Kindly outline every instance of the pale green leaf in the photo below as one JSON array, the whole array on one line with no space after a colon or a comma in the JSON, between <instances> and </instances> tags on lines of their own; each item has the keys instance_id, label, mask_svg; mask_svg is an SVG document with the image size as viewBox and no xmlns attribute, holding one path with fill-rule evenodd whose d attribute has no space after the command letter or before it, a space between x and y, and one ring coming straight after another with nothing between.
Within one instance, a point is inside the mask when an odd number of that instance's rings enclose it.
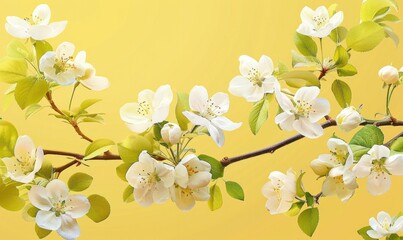
<instances>
[{"instance_id":1,"label":"pale green leaf","mask_svg":"<svg viewBox=\"0 0 403 240\"><path fill-rule=\"evenodd\" d=\"M84 173L79 172L74 174L69 178L68 182L68 186L70 190L78 192L82 191L90 187L91 184L93 180L93 177L85 173Z\"/></svg>"},{"instance_id":2,"label":"pale green leaf","mask_svg":"<svg viewBox=\"0 0 403 240\"><path fill-rule=\"evenodd\" d=\"M306 172L302 172L299 176L296 183L296 193L298 197L301 197L305 196L305 191L303 186L302 179L305 173Z\"/></svg>"},{"instance_id":3,"label":"pale green leaf","mask_svg":"<svg viewBox=\"0 0 403 240\"><path fill-rule=\"evenodd\" d=\"M357 26L351 28L347 36L346 42L348 47L356 51L360 52L364 52L369 51L373 49L383 40L385 36L383 28L378 24L371 21L363 22Z\"/></svg>"},{"instance_id":4,"label":"pale green leaf","mask_svg":"<svg viewBox=\"0 0 403 240\"><path fill-rule=\"evenodd\" d=\"M311 37L303 35L297 32L294 35L294 43L300 52L302 54L305 56L311 56L316 57L317 51L317 46L313 39Z\"/></svg>"},{"instance_id":5,"label":"pale green leaf","mask_svg":"<svg viewBox=\"0 0 403 240\"><path fill-rule=\"evenodd\" d=\"M98 102L102 100L103 99L87 99L83 101L80 105L80 110L85 110Z\"/></svg>"},{"instance_id":6,"label":"pale green leaf","mask_svg":"<svg viewBox=\"0 0 403 240\"><path fill-rule=\"evenodd\" d=\"M294 68L299 67L316 67L321 62L316 57L308 56L304 56L293 50L292 51L292 65ZM284 72L283 72L281 73L286 73Z\"/></svg>"},{"instance_id":7,"label":"pale green leaf","mask_svg":"<svg viewBox=\"0 0 403 240\"><path fill-rule=\"evenodd\" d=\"M17 102L21 109L24 109L29 106L33 104L36 104L44 97L47 92L49 88L48 84L45 79L33 77L32 76L30 77L24 78L20 80L17 84L15 91L15 98Z\"/></svg>"},{"instance_id":8,"label":"pale green leaf","mask_svg":"<svg viewBox=\"0 0 403 240\"><path fill-rule=\"evenodd\" d=\"M133 187L129 185L130 186L127 186L123 193L123 201L127 203L133 202L134 200L133 189L134 191Z\"/></svg>"},{"instance_id":9,"label":"pale green leaf","mask_svg":"<svg viewBox=\"0 0 403 240\"><path fill-rule=\"evenodd\" d=\"M19 197L19 189L18 191L17 186L21 184L18 183L4 184L0 177L0 207L10 211L18 211L25 207L25 201Z\"/></svg>"},{"instance_id":10,"label":"pale green leaf","mask_svg":"<svg viewBox=\"0 0 403 240\"><path fill-rule=\"evenodd\" d=\"M215 179L223 177L224 173L224 168L220 161L212 157L203 154L198 156L199 159L209 163L211 165L211 169L212 179Z\"/></svg>"},{"instance_id":11,"label":"pale green leaf","mask_svg":"<svg viewBox=\"0 0 403 240\"><path fill-rule=\"evenodd\" d=\"M403 153L403 137L400 137L397 139L391 144L390 149L394 151Z\"/></svg>"},{"instance_id":12,"label":"pale green leaf","mask_svg":"<svg viewBox=\"0 0 403 240\"><path fill-rule=\"evenodd\" d=\"M347 107L351 104L352 94L351 90L349 86L346 82L340 80L336 80L332 83L332 87L331 88L334 95L337 101L342 108L346 108Z\"/></svg>"},{"instance_id":13,"label":"pale green leaf","mask_svg":"<svg viewBox=\"0 0 403 240\"><path fill-rule=\"evenodd\" d=\"M88 199L91 205L91 207L87 215L90 219L97 223L98 223L106 219L110 214L110 205L108 201L103 197L99 195L95 194L89 196Z\"/></svg>"},{"instance_id":14,"label":"pale green leaf","mask_svg":"<svg viewBox=\"0 0 403 240\"><path fill-rule=\"evenodd\" d=\"M341 43L346 37L348 33L348 30L344 27L340 26L332 30L332 31L329 36L333 42L334 41L337 44Z\"/></svg>"},{"instance_id":15,"label":"pale green leaf","mask_svg":"<svg viewBox=\"0 0 403 240\"><path fill-rule=\"evenodd\" d=\"M381 130L377 127L373 125L367 125L358 131L353 137L349 143L354 155L354 160L359 160L361 156L367 152L374 145L382 145L384 140L384 136Z\"/></svg>"},{"instance_id":16,"label":"pale green leaf","mask_svg":"<svg viewBox=\"0 0 403 240\"><path fill-rule=\"evenodd\" d=\"M9 57L26 59L27 60L32 62L33 60L33 55L32 51L27 48L24 43L18 40L12 40L7 46L7 54Z\"/></svg>"},{"instance_id":17,"label":"pale green leaf","mask_svg":"<svg viewBox=\"0 0 403 240\"><path fill-rule=\"evenodd\" d=\"M47 42L46 41L42 41L36 40L34 44L36 55L38 66L39 66L40 59L45 53L49 51L53 51L53 49L51 45Z\"/></svg>"},{"instance_id":18,"label":"pale green leaf","mask_svg":"<svg viewBox=\"0 0 403 240\"><path fill-rule=\"evenodd\" d=\"M307 71L293 71L284 74L280 76L280 79L285 80L286 84L291 87L296 88L300 88L306 86L316 86L320 87L320 83L316 75L311 72Z\"/></svg>"},{"instance_id":19,"label":"pale green leaf","mask_svg":"<svg viewBox=\"0 0 403 240\"><path fill-rule=\"evenodd\" d=\"M7 57L0 60L0 81L11 84L16 83L22 79L25 79L27 75L27 68L28 68L27 64L25 60L20 58L15 58Z\"/></svg>"},{"instance_id":20,"label":"pale green leaf","mask_svg":"<svg viewBox=\"0 0 403 240\"><path fill-rule=\"evenodd\" d=\"M54 170L54 169L50 160L46 159L45 158L42 164L41 169L35 174L38 176L44 178L48 180L51 180L53 176Z\"/></svg>"},{"instance_id":21,"label":"pale green leaf","mask_svg":"<svg viewBox=\"0 0 403 240\"><path fill-rule=\"evenodd\" d=\"M345 66L348 63L349 59L349 55L345 48L341 46L337 46L337 47L334 54L334 61L336 66L340 68Z\"/></svg>"},{"instance_id":22,"label":"pale green leaf","mask_svg":"<svg viewBox=\"0 0 403 240\"><path fill-rule=\"evenodd\" d=\"M232 197L236 199L244 201L244 192L242 188L238 183L231 181L226 181L225 184L227 193Z\"/></svg>"},{"instance_id":23,"label":"pale green leaf","mask_svg":"<svg viewBox=\"0 0 403 240\"><path fill-rule=\"evenodd\" d=\"M267 97L265 97L258 102L254 104L254 105L249 115L249 125L251 130L254 135L256 135L267 119L268 117L269 104L270 102L269 98L271 99L273 95L274 94L271 94Z\"/></svg>"},{"instance_id":24,"label":"pale green leaf","mask_svg":"<svg viewBox=\"0 0 403 240\"><path fill-rule=\"evenodd\" d=\"M16 141L18 137L18 133L15 127L9 122L0 119L0 158L6 157L10 157L14 155L14 149Z\"/></svg>"},{"instance_id":25,"label":"pale green leaf","mask_svg":"<svg viewBox=\"0 0 403 240\"><path fill-rule=\"evenodd\" d=\"M189 98L188 94L184 93L178 93L177 96L177 104L175 109L175 113L178 123L182 130L187 130L188 125L189 121L183 114L184 111L188 111L190 110L189 103Z\"/></svg>"},{"instance_id":26,"label":"pale green leaf","mask_svg":"<svg viewBox=\"0 0 403 240\"><path fill-rule=\"evenodd\" d=\"M316 229L319 222L319 212L318 208L309 208L301 212L301 213L298 218L298 224L301 230L307 235L311 237L312 237Z\"/></svg>"},{"instance_id":27,"label":"pale green leaf","mask_svg":"<svg viewBox=\"0 0 403 240\"><path fill-rule=\"evenodd\" d=\"M38 104L33 104L29 106L25 109L25 119L27 119L31 116L38 112L44 108L45 108L45 107Z\"/></svg>"},{"instance_id":28,"label":"pale green leaf","mask_svg":"<svg viewBox=\"0 0 403 240\"><path fill-rule=\"evenodd\" d=\"M90 143L85 152L85 157L82 159L85 160L90 159L103 154L105 152L109 150L115 144L112 140L108 139L97 139Z\"/></svg>"},{"instance_id":29,"label":"pale green leaf","mask_svg":"<svg viewBox=\"0 0 403 240\"><path fill-rule=\"evenodd\" d=\"M372 230L373 229L369 226L365 226L367 227L364 227L358 230L357 233L365 240L374 240L374 239L370 237L367 233L368 230Z\"/></svg>"},{"instance_id":30,"label":"pale green leaf","mask_svg":"<svg viewBox=\"0 0 403 240\"><path fill-rule=\"evenodd\" d=\"M214 184L214 185L210 187L210 197L208 201L208 205L211 211L214 211L222 207L223 202L222 195L221 191L218 185Z\"/></svg>"},{"instance_id":31,"label":"pale green leaf","mask_svg":"<svg viewBox=\"0 0 403 240\"><path fill-rule=\"evenodd\" d=\"M291 207L288 211L284 213L287 216L295 216L299 214L302 208L305 203L303 202L295 202L297 203L293 203Z\"/></svg>"},{"instance_id":32,"label":"pale green leaf","mask_svg":"<svg viewBox=\"0 0 403 240\"><path fill-rule=\"evenodd\" d=\"M124 162L131 163L138 161L138 158L141 152L145 150L149 153L152 153L153 148L152 143L149 139L144 136L140 135L132 135L123 140L123 142L117 144L119 154Z\"/></svg>"},{"instance_id":33,"label":"pale green leaf","mask_svg":"<svg viewBox=\"0 0 403 240\"><path fill-rule=\"evenodd\" d=\"M36 224L35 225L35 231L39 239L42 239L48 236L52 231L50 230L45 229L41 228Z\"/></svg>"},{"instance_id":34,"label":"pale green leaf","mask_svg":"<svg viewBox=\"0 0 403 240\"><path fill-rule=\"evenodd\" d=\"M342 77L353 76L357 74L357 70L354 66L350 64L347 64L341 68L338 68L337 71L338 76Z\"/></svg>"},{"instance_id":35,"label":"pale green leaf","mask_svg":"<svg viewBox=\"0 0 403 240\"><path fill-rule=\"evenodd\" d=\"M363 1L360 12L360 17L363 22L366 21L372 21L377 15L383 12L381 11L387 7L396 7L391 0L366 0L364 3Z\"/></svg>"}]
</instances>

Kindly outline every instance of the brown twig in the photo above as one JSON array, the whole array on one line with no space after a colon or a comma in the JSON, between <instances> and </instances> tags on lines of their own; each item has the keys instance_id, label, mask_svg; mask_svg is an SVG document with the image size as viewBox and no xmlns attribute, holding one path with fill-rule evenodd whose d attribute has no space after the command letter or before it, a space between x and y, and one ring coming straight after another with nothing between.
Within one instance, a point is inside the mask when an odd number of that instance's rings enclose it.
<instances>
[{"instance_id":1,"label":"brown twig","mask_svg":"<svg viewBox=\"0 0 403 240\"><path fill-rule=\"evenodd\" d=\"M85 156L80 154L70 152L51 150L45 149L43 150L45 155L54 155L67 156L74 157L74 158L82 160ZM87 160L119 160L122 158L118 155L117 155L109 153L110 154L105 154L97 156Z\"/></svg>"}]
</instances>

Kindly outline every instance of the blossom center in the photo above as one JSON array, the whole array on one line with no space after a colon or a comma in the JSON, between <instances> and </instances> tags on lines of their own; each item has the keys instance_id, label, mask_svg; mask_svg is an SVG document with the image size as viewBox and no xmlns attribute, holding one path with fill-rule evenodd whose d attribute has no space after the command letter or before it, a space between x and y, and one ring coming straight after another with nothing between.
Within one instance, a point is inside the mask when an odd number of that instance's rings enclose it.
<instances>
[{"instance_id":1,"label":"blossom center","mask_svg":"<svg viewBox=\"0 0 403 240\"><path fill-rule=\"evenodd\" d=\"M32 159L30 153L28 153L25 158L21 156L16 158L16 159L20 166L22 172L25 174L29 173L33 171L33 165L34 159ZM16 164L13 165L16 166Z\"/></svg>"},{"instance_id":2,"label":"blossom center","mask_svg":"<svg viewBox=\"0 0 403 240\"><path fill-rule=\"evenodd\" d=\"M303 100L297 100L296 103L294 111L294 115L295 114L297 119L301 117L309 118L309 115L312 110L312 104L309 103Z\"/></svg>"},{"instance_id":3,"label":"blossom center","mask_svg":"<svg viewBox=\"0 0 403 240\"><path fill-rule=\"evenodd\" d=\"M336 148L335 151L331 151L332 158L331 158L336 164L340 164L344 165L345 161L346 163L347 156L344 152L343 150L339 149Z\"/></svg>"},{"instance_id":4,"label":"blossom center","mask_svg":"<svg viewBox=\"0 0 403 240\"><path fill-rule=\"evenodd\" d=\"M187 169L189 176L191 176L199 172L197 169L197 166L194 167L194 168L188 164L185 165L185 166Z\"/></svg>"},{"instance_id":5,"label":"blossom center","mask_svg":"<svg viewBox=\"0 0 403 240\"><path fill-rule=\"evenodd\" d=\"M144 102L140 102L139 105L138 110L137 108L137 113L142 116L150 116L152 113L151 105L146 101L142 101Z\"/></svg>"},{"instance_id":6,"label":"blossom center","mask_svg":"<svg viewBox=\"0 0 403 240\"><path fill-rule=\"evenodd\" d=\"M246 77L247 77L248 80L253 83L254 86L258 86L261 87L263 82L260 73L257 69L252 67L249 71Z\"/></svg>"},{"instance_id":7,"label":"blossom center","mask_svg":"<svg viewBox=\"0 0 403 240\"><path fill-rule=\"evenodd\" d=\"M75 65L69 60L72 60L72 56L65 56L63 53L61 57L56 59L54 66L53 66L57 75L59 73L68 71L68 70L76 68Z\"/></svg>"},{"instance_id":8,"label":"blossom center","mask_svg":"<svg viewBox=\"0 0 403 240\"><path fill-rule=\"evenodd\" d=\"M385 172L390 175L391 175L389 171L385 168L384 163L385 165L386 158L381 158L383 159L375 160L372 162L373 166L371 169L371 172L376 172L377 174L376 178L380 177L381 173L383 175Z\"/></svg>"},{"instance_id":9,"label":"blossom center","mask_svg":"<svg viewBox=\"0 0 403 240\"><path fill-rule=\"evenodd\" d=\"M384 218L380 224L381 224L383 228L387 231L389 231L389 229L391 226L392 225L390 221L386 218Z\"/></svg>"},{"instance_id":10,"label":"blossom center","mask_svg":"<svg viewBox=\"0 0 403 240\"><path fill-rule=\"evenodd\" d=\"M206 109L204 113L202 113L202 116L210 120L214 118L215 118L223 113L223 112L220 106L217 105L212 99L208 99Z\"/></svg>"},{"instance_id":11,"label":"blossom center","mask_svg":"<svg viewBox=\"0 0 403 240\"><path fill-rule=\"evenodd\" d=\"M53 202L53 206L51 210L51 211L55 212L56 217L57 216L61 216L59 215L65 214L65 206L66 208L65 200L60 200Z\"/></svg>"},{"instance_id":12,"label":"blossom center","mask_svg":"<svg viewBox=\"0 0 403 240\"><path fill-rule=\"evenodd\" d=\"M313 30L318 30L328 23L329 20L327 16L323 15L317 15L312 18L312 19L315 25L316 29Z\"/></svg>"}]
</instances>

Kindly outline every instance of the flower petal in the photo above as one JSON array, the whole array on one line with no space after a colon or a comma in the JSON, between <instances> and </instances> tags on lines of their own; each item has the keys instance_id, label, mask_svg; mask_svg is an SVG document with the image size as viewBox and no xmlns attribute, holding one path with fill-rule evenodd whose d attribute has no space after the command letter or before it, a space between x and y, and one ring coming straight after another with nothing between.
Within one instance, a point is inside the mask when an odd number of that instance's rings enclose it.
<instances>
[{"instance_id":1,"label":"flower petal","mask_svg":"<svg viewBox=\"0 0 403 240\"><path fill-rule=\"evenodd\" d=\"M211 97L212 102L217 106L219 107L220 114L217 115L221 115L227 112L228 112L229 106L230 104L228 94L221 92L219 92L215 94Z\"/></svg>"},{"instance_id":2,"label":"flower petal","mask_svg":"<svg viewBox=\"0 0 403 240\"><path fill-rule=\"evenodd\" d=\"M241 75L245 76L243 77L248 77L249 73L252 69L258 70L258 62L254 59L246 55L241 55L239 58L240 64L239 68Z\"/></svg>"},{"instance_id":3,"label":"flower petal","mask_svg":"<svg viewBox=\"0 0 403 240\"><path fill-rule=\"evenodd\" d=\"M183 165L182 164L178 164L175 168L175 183L179 185L180 187L185 188L186 188L188 183L189 179L187 168Z\"/></svg>"},{"instance_id":4,"label":"flower petal","mask_svg":"<svg viewBox=\"0 0 403 240\"><path fill-rule=\"evenodd\" d=\"M46 4L39 4L34 10L32 14L32 19L35 24L40 25L45 25L49 24L51 13L49 6Z\"/></svg>"},{"instance_id":5,"label":"flower petal","mask_svg":"<svg viewBox=\"0 0 403 240\"><path fill-rule=\"evenodd\" d=\"M6 19L7 23L5 24L5 28L8 33L14 37L22 39L25 39L30 37L29 32L30 24L26 21L25 20L15 16L10 16L6 17Z\"/></svg>"},{"instance_id":6,"label":"flower petal","mask_svg":"<svg viewBox=\"0 0 403 240\"><path fill-rule=\"evenodd\" d=\"M67 200L67 199L69 196L69 191L65 183L62 181L58 179L55 179L51 181L46 185L46 189L48 192L49 196L51 196L52 197L54 201L62 201Z\"/></svg>"},{"instance_id":7,"label":"flower petal","mask_svg":"<svg viewBox=\"0 0 403 240\"><path fill-rule=\"evenodd\" d=\"M189 189L183 189L179 187L176 187L175 192L175 202L178 208L182 210L183 211L187 211L191 210L194 206L195 204L195 200L191 193L190 193Z\"/></svg>"},{"instance_id":8,"label":"flower petal","mask_svg":"<svg viewBox=\"0 0 403 240\"><path fill-rule=\"evenodd\" d=\"M199 172L190 176L189 178L188 187L192 189L194 189L204 187L208 185L210 183L212 176L210 172L202 171L200 172Z\"/></svg>"},{"instance_id":9,"label":"flower petal","mask_svg":"<svg viewBox=\"0 0 403 240\"><path fill-rule=\"evenodd\" d=\"M315 139L313 138L317 138L323 135L324 131L321 125L317 123L313 123L308 120L307 118L302 117L294 121L293 126L293 128L301 134L308 138Z\"/></svg>"},{"instance_id":10,"label":"flower petal","mask_svg":"<svg viewBox=\"0 0 403 240\"><path fill-rule=\"evenodd\" d=\"M211 121L215 126L223 130L230 131L232 131L241 127L242 123L235 123L228 119L228 118L222 116L212 119Z\"/></svg>"},{"instance_id":11,"label":"flower petal","mask_svg":"<svg viewBox=\"0 0 403 240\"><path fill-rule=\"evenodd\" d=\"M204 126L206 127L211 124L209 120L200 116L188 111L183 112L183 114L186 118L187 118L195 125Z\"/></svg>"},{"instance_id":12,"label":"flower petal","mask_svg":"<svg viewBox=\"0 0 403 240\"><path fill-rule=\"evenodd\" d=\"M329 19L329 23L332 29L332 30L337 27L343 22L344 16L343 12L340 11L335 14Z\"/></svg>"},{"instance_id":13,"label":"flower petal","mask_svg":"<svg viewBox=\"0 0 403 240\"><path fill-rule=\"evenodd\" d=\"M204 112L207 107L207 101L209 100L208 93L206 88L202 86L194 86L191 90L189 96L189 102L190 108L194 111L200 112L198 113Z\"/></svg>"},{"instance_id":14,"label":"flower petal","mask_svg":"<svg viewBox=\"0 0 403 240\"><path fill-rule=\"evenodd\" d=\"M159 204L165 203L169 198L170 197L169 188L167 188L161 183L157 183L155 188L152 194L153 198L153 202Z\"/></svg>"},{"instance_id":15,"label":"flower petal","mask_svg":"<svg viewBox=\"0 0 403 240\"><path fill-rule=\"evenodd\" d=\"M84 85L86 87L94 91L100 91L105 89L109 87L110 86L110 82L109 81L106 77L98 76L93 76L85 80L81 80L80 83Z\"/></svg>"},{"instance_id":16,"label":"flower petal","mask_svg":"<svg viewBox=\"0 0 403 240\"><path fill-rule=\"evenodd\" d=\"M206 126L209 133L212 138L219 147L222 147L224 143L224 135L223 131L212 124L209 124Z\"/></svg>"},{"instance_id":17,"label":"flower petal","mask_svg":"<svg viewBox=\"0 0 403 240\"><path fill-rule=\"evenodd\" d=\"M171 89L170 85L161 85L156 91L154 97L152 101L152 104L155 110L161 107L164 107L169 109L169 105L170 105L173 99L173 93Z\"/></svg>"},{"instance_id":18,"label":"flower petal","mask_svg":"<svg viewBox=\"0 0 403 240\"><path fill-rule=\"evenodd\" d=\"M62 215L61 216L61 225L59 229L57 231L59 235L66 239L75 239L79 237L80 235L80 229L77 223L76 219L74 219L68 215L64 214Z\"/></svg>"},{"instance_id":19,"label":"flower petal","mask_svg":"<svg viewBox=\"0 0 403 240\"><path fill-rule=\"evenodd\" d=\"M254 89L253 83L248 79L246 77L240 76L236 76L238 77L233 78L230 83L229 86L228 91L235 96L238 96L243 97L246 99L253 93Z\"/></svg>"},{"instance_id":20,"label":"flower petal","mask_svg":"<svg viewBox=\"0 0 403 240\"><path fill-rule=\"evenodd\" d=\"M275 91L280 89L280 85L277 79L273 76L269 76L267 79L266 77L262 83L262 85L264 89L264 93L274 93Z\"/></svg>"},{"instance_id":21,"label":"flower petal","mask_svg":"<svg viewBox=\"0 0 403 240\"><path fill-rule=\"evenodd\" d=\"M385 161L385 165L384 165L392 175L403 175L403 154L397 154L390 157Z\"/></svg>"},{"instance_id":22,"label":"flower petal","mask_svg":"<svg viewBox=\"0 0 403 240\"><path fill-rule=\"evenodd\" d=\"M29 29L29 33L32 38L36 40L43 40L56 37L57 36L64 31L65 28L67 24L67 21L61 21L59 22L55 22L48 25L34 25ZM71 56L73 55L68 55Z\"/></svg>"},{"instance_id":23,"label":"flower petal","mask_svg":"<svg viewBox=\"0 0 403 240\"><path fill-rule=\"evenodd\" d=\"M49 196L47 190L43 187L34 185L34 187L33 185L28 193L29 200L33 206L34 205L37 208L41 209L39 210L49 211L53 206L49 198Z\"/></svg>"},{"instance_id":24,"label":"flower petal","mask_svg":"<svg viewBox=\"0 0 403 240\"><path fill-rule=\"evenodd\" d=\"M278 90L276 90L275 93L276 99L278 103L283 111L289 113L287 114L292 114L292 112L291 112L294 108L294 106L292 102L287 96L287 95L283 93Z\"/></svg>"},{"instance_id":25,"label":"flower petal","mask_svg":"<svg viewBox=\"0 0 403 240\"><path fill-rule=\"evenodd\" d=\"M39 210L36 216L36 224L40 227L44 229L51 230L56 230L60 228L61 224L62 221L60 215L58 218L54 212Z\"/></svg>"},{"instance_id":26,"label":"flower petal","mask_svg":"<svg viewBox=\"0 0 403 240\"><path fill-rule=\"evenodd\" d=\"M289 131L293 130L293 124L295 120L295 116L286 112L283 112L279 114L275 117L275 123L280 125L280 127L282 130Z\"/></svg>"},{"instance_id":27,"label":"flower petal","mask_svg":"<svg viewBox=\"0 0 403 240\"><path fill-rule=\"evenodd\" d=\"M264 88L257 85L256 84L253 88L253 92L252 92L247 96L245 96L246 100L249 102L256 102L260 100L264 97Z\"/></svg>"},{"instance_id":28,"label":"flower petal","mask_svg":"<svg viewBox=\"0 0 403 240\"><path fill-rule=\"evenodd\" d=\"M368 176L367 189L370 194L375 196L380 195L387 192L390 188L391 182L390 176L386 173L385 172L379 173L373 172Z\"/></svg>"},{"instance_id":29,"label":"flower petal","mask_svg":"<svg viewBox=\"0 0 403 240\"><path fill-rule=\"evenodd\" d=\"M366 155L363 155L356 165L354 166L352 170L357 177L358 178L364 178L370 175L372 166L372 159L368 154L364 154Z\"/></svg>"},{"instance_id":30,"label":"flower petal","mask_svg":"<svg viewBox=\"0 0 403 240\"><path fill-rule=\"evenodd\" d=\"M383 145L374 145L367 153L376 159L387 158L390 156L390 149Z\"/></svg>"},{"instance_id":31,"label":"flower petal","mask_svg":"<svg viewBox=\"0 0 403 240\"><path fill-rule=\"evenodd\" d=\"M29 136L25 135L21 136L19 136L16 142L16 144L14 150L14 154L17 159L21 160L32 159L32 162L35 158L35 152L36 150L34 144L32 140Z\"/></svg>"},{"instance_id":32,"label":"flower petal","mask_svg":"<svg viewBox=\"0 0 403 240\"><path fill-rule=\"evenodd\" d=\"M166 188L168 188L172 186L174 184L175 180L174 169L171 167L164 164L160 162L159 161L156 165L155 170L158 176L161 180L163 182L163 186Z\"/></svg>"},{"instance_id":33,"label":"flower petal","mask_svg":"<svg viewBox=\"0 0 403 240\"><path fill-rule=\"evenodd\" d=\"M195 200L198 201L206 201L210 198L209 187L201 187L203 188L194 189L192 194Z\"/></svg>"},{"instance_id":34,"label":"flower petal","mask_svg":"<svg viewBox=\"0 0 403 240\"><path fill-rule=\"evenodd\" d=\"M82 195L70 195L66 201L66 205L65 209L66 213L70 215L73 218L79 218L87 214L91 206L89 201L86 196Z\"/></svg>"},{"instance_id":35,"label":"flower petal","mask_svg":"<svg viewBox=\"0 0 403 240\"><path fill-rule=\"evenodd\" d=\"M318 121L330 112L330 105L328 101L328 100L322 98L318 98L314 100L312 104L312 109L309 114L309 118L311 122L316 122Z\"/></svg>"},{"instance_id":36,"label":"flower petal","mask_svg":"<svg viewBox=\"0 0 403 240\"><path fill-rule=\"evenodd\" d=\"M274 69L273 62L271 58L265 55L262 55L259 61L258 65L258 69L261 76L265 78L268 77L272 75Z\"/></svg>"},{"instance_id":37,"label":"flower petal","mask_svg":"<svg viewBox=\"0 0 403 240\"><path fill-rule=\"evenodd\" d=\"M304 101L308 103L310 103L315 99L316 99L320 92L320 89L317 87L313 86L311 87L302 87L299 89L297 91L294 97L294 101L297 102L300 100L300 101Z\"/></svg>"}]
</instances>

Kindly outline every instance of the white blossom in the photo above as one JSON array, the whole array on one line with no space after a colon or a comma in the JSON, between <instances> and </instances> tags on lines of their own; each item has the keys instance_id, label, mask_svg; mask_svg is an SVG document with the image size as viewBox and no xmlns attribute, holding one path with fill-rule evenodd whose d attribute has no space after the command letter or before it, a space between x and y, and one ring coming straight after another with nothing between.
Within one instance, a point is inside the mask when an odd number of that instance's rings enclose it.
<instances>
[{"instance_id":1,"label":"white blossom","mask_svg":"<svg viewBox=\"0 0 403 240\"><path fill-rule=\"evenodd\" d=\"M96 76L96 71L95 69L90 63L86 62L86 52L84 51L79 51L74 61L75 65L80 68L83 73L82 75L77 77L76 80L89 89L95 91L100 91L105 89L109 87L110 84L108 79L104 77L100 76Z\"/></svg>"},{"instance_id":2,"label":"white blossom","mask_svg":"<svg viewBox=\"0 0 403 240\"><path fill-rule=\"evenodd\" d=\"M34 144L29 136L22 136L18 137L14 150L14 157L10 158L6 157L2 159L7 169L8 175L12 180L23 183L29 183L34 179L35 175L40 169L42 165L44 159L44 155L43 151L41 147L35 148Z\"/></svg>"},{"instance_id":3,"label":"white blossom","mask_svg":"<svg viewBox=\"0 0 403 240\"><path fill-rule=\"evenodd\" d=\"M382 81L383 81L387 84L393 84L398 82L399 80L399 73L398 69L392 66L388 65L383 67L379 70L378 74Z\"/></svg>"},{"instance_id":4,"label":"white blossom","mask_svg":"<svg viewBox=\"0 0 403 240\"><path fill-rule=\"evenodd\" d=\"M224 135L223 130L231 131L236 129L240 127L242 123L235 123L230 120L222 115L228 111L229 107L229 99L227 94L220 92L216 93L209 99L208 93L205 87L201 86L196 86L192 88L189 97L189 102L190 108L195 112L186 111L182 113L193 123L193 124L207 128L210 135L218 146L223 146L224 142Z\"/></svg>"},{"instance_id":5,"label":"white blossom","mask_svg":"<svg viewBox=\"0 0 403 240\"><path fill-rule=\"evenodd\" d=\"M362 119L361 114L357 111L355 107L352 106L344 108L336 117L337 126L343 131L348 132L355 128L359 126L362 121Z\"/></svg>"},{"instance_id":6,"label":"white blossom","mask_svg":"<svg viewBox=\"0 0 403 240\"><path fill-rule=\"evenodd\" d=\"M80 229L77 223L76 219L81 217L87 214L90 208L90 204L87 198L83 195L69 195L69 191L65 183L58 179L54 179L47 184L46 188L41 186L32 186L32 187L28 194L30 202L34 206L39 209L38 213L36 215L36 222L39 227L49 230L56 230L64 239L74 239L80 236Z\"/></svg>"},{"instance_id":7,"label":"white blossom","mask_svg":"<svg viewBox=\"0 0 403 240\"><path fill-rule=\"evenodd\" d=\"M175 176L173 167L157 161L148 154L147 151L143 151L139 157L139 161L134 163L128 170L126 174L126 178L130 186L134 187L133 192L135 201L144 207L150 206L152 203L156 203L160 204L165 202L170 198L169 188L174 184Z\"/></svg>"},{"instance_id":8,"label":"white blossom","mask_svg":"<svg viewBox=\"0 0 403 240\"><path fill-rule=\"evenodd\" d=\"M291 207L294 200L296 196L296 177L295 172L290 169L287 171L287 175L278 171L274 171L269 174L269 181L263 186L262 191L263 195L268 199L266 203L266 207L271 214L277 214L287 212Z\"/></svg>"},{"instance_id":9,"label":"white blossom","mask_svg":"<svg viewBox=\"0 0 403 240\"><path fill-rule=\"evenodd\" d=\"M275 119L276 124L280 125L281 129L288 131L295 130L306 137L311 138L317 138L323 135L324 131L318 121L330 112L330 106L328 100L321 98L317 98L320 92L319 87L301 87L296 93L292 101L284 94L279 91L276 91L276 98L280 106L283 110L283 112L277 115Z\"/></svg>"},{"instance_id":10,"label":"white blossom","mask_svg":"<svg viewBox=\"0 0 403 240\"><path fill-rule=\"evenodd\" d=\"M173 98L173 94L170 85L163 85L158 88L155 92L151 90L147 89L142 91L138 94L138 102L132 103L127 103L120 108L120 117L126 124L130 130L137 133L141 133L147 131L154 123L158 123L164 121L168 116L169 112L169 108Z\"/></svg>"},{"instance_id":11,"label":"white blossom","mask_svg":"<svg viewBox=\"0 0 403 240\"><path fill-rule=\"evenodd\" d=\"M256 102L262 99L265 93L274 93L275 88L280 88L280 85L277 80L272 74L274 69L272 59L264 55L260 58L259 62L252 58L243 54L239 59L240 63L239 67L241 75L234 78L231 81L228 89L230 93L236 96L244 97L248 102Z\"/></svg>"},{"instance_id":12,"label":"white blossom","mask_svg":"<svg viewBox=\"0 0 403 240\"><path fill-rule=\"evenodd\" d=\"M343 12L339 12L335 13L332 17L329 17L329 12L325 6L321 6L314 10L306 6L305 6L300 13L300 17L302 22L296 31L301 34L313 37L323 38L329 35L333 29L337 28L342 22L344 17Z\"/></svg>"},{"instance_id":13,"label":"white blossom","mask_svg":"<svg viewBox=\"0 0 403 240\"><path fill-rule=\"evenodd\" d=\"M55 37L62 33L67 25L67 21L62 21L58 22L50 23L51 12L49 6L46 4L39 4L34 10L32 14L31 18L22 18L14 16L10 16L6 17L6 21L5 28L8 33L14 37L23 39L30 38L37 40L43 40Z\"/></svg>"},{"instance_id":14,"label":"white blossom","mask_svg":"<svg viewBox=\"0 0 403 240\"><path fill-rule=\"evenodd\" d=\"M359 178L364 178L368 177L367 188L370 194L375 195L380 195L386 192L390 189L391 181L390 175L403 175L403 154L398 154L390 156L390 150L386 146L380 145L374 145L368 152L367 154L363 155L356 165L352 168L355 175Z\"/></svg>"},{"instance_id":15,"label":"white blossom","mask_svg":"<svg viewBox=\"0 0 403 240\"><path fill-rule=\"evenodd\" d=\"M182 136L182 131L179 125L172 123L167 123L162 127L161 132L161 136L165 143L173 145L179 143Z\"/></svg>"},{"instance_id":16,"label":"white blossom","mask_svg":"<svg viewBox=\"0 0 403 240\"><path fill-rule=\"evenodd\" d=\"M398 233L399 232L403 230L403 216L391 218L389 214L383 211L379 212L376 219L373 217L369 219L369 224L372 229L367 231L368 236L375 239L379 239L390 236L392 234Z\"/></svg>"}]
</instances>

